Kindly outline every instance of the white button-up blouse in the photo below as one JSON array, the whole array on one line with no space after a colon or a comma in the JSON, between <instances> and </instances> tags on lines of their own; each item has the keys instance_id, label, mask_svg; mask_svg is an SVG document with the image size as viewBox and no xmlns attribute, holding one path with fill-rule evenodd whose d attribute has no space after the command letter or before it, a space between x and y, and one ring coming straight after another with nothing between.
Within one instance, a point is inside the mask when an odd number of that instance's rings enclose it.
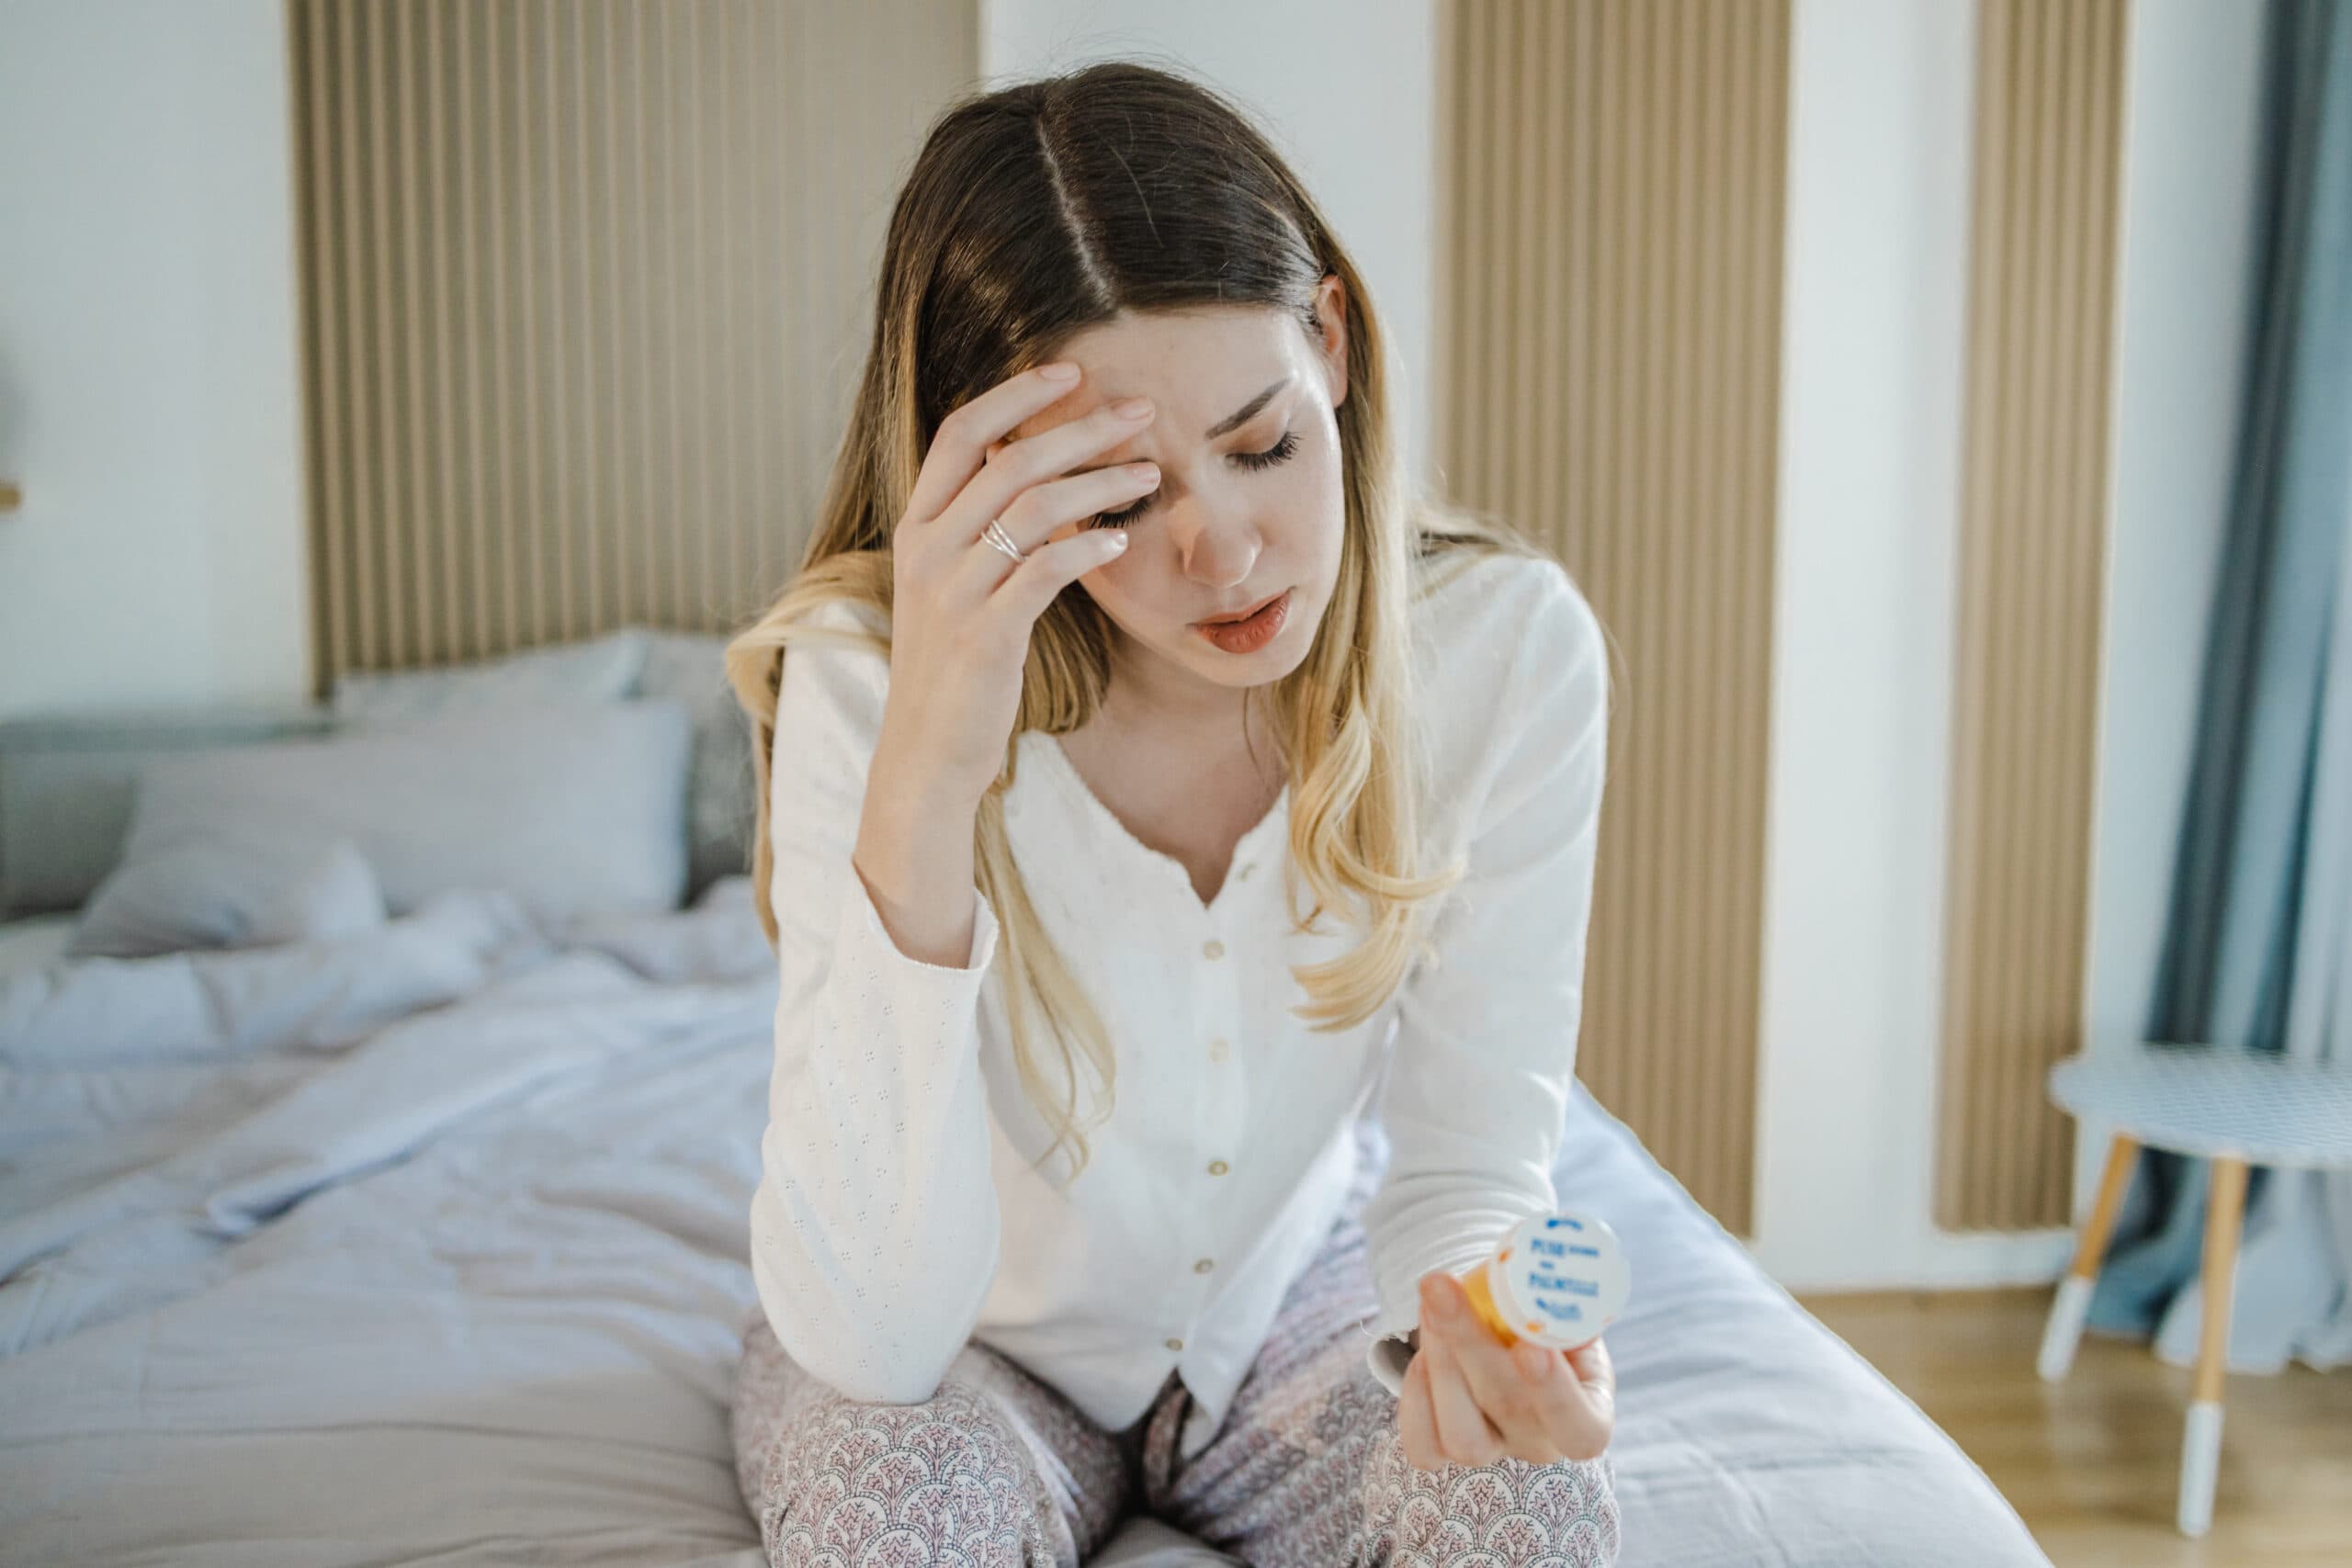
<instances>
[{"instance_id":1,"label":"white button-up blouse","mask_svg":"<svg viewBox=\"0 0 2352 1568\"><path fill-rule=\"evenodd\" d=\"M782 1347L799 1365L855 1399L904 1403L929 1398L968 1338L1012 1356L1107 1430L1131 1425L1176 1369L1197 1404L1182 1446L1194 1452L1214 1434L1295 1277L1333 1225L1353 1171L1352 1122L1374 1099L1392 1154L1363 1218L1378 1302L1366 1343L1374 1372L1396 1391L1425 1271L1468 1268L1517 1220L1555 1207L1552 1172L1575 1064L1605 743L1606 657L1597 619L1553 561L1485 554L1443 564L1414 606L1417 674L1434 782L1423 818L1435 865L1467 857L1429 931L1438 961L1419 960L1384 1009L1354 1030L1318 1034L1291 1010L1305 996L1291 969L1346 952L1358 933L1327 913L1317 934L1295 933L1285 897L1290 790L1240 839L1226 880L1204 906L1178 860L1142 845L1093 795L1051 735L1024 733L1005 801L1007 838L1036 915L1105 1022L1116 1059L1113 1113L1088 1131L1089 1165L1073 1181L1035 1164L1053 1139L1023 1092L1010 1049L994 910L977 888L973 948L962 968L917 962L896 947L851 863L867 768L884 711L888 662L875 652L811 640L785 657L778 697L770 807L781 983L763 1168L750 1217L758 1297ZM876 614L838 601L818 615L841 627Z\"/></svg>"}]
</instances>

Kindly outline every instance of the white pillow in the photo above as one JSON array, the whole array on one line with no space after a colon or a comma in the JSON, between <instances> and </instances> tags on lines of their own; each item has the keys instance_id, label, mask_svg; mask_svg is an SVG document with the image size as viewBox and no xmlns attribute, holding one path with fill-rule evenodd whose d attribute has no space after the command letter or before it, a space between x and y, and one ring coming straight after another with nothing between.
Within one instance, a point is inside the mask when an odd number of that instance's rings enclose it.
<instances>
[{"instance_id":1,"label":"white pillow","mask_svg":"<svg viewBox=\"0 0 2352 1568\"><path fill-rule=\"evenodd\" d=\"M541 921L565 921L585 913L673 909L684 890L684 799L691 737L685 708L671 700L504 705L366 727L331 738L249 746L160 762L142 774L123 860L129 864L193 843L266 838L350 838L375 870L390 914L403 915L435 895L455 888L504 889Z\"/></svg>"},{"instance_id":2,"label":"white pillow","mask_svg":"<svg viewBox=\"0 0 2352 1568\"><path fill-rule=\"evenodd\" d=\"M82 911L65 952L66 958L138 958L190 949L260 947L303 941L328 941L360 934L386 923L385 899L371 866L353 840L262 835L186 842L125 862L108 875Z\"/></svg>"},{"instance_id":3,"label":"white pillow","mask_svg":"<svg viewBox=\"0 0 2352 1568\"><path fill-rule=\"evenodd\" d=\"M631 696L647 661L648 640L639 630L628 628L587 640L531 649L510 655L456 665L398 671L346 672L336 679L332 697L333 715L340 725L413 719L491 706L539 705L563 701L610 702Z\"/></svg>"}]
</instances>

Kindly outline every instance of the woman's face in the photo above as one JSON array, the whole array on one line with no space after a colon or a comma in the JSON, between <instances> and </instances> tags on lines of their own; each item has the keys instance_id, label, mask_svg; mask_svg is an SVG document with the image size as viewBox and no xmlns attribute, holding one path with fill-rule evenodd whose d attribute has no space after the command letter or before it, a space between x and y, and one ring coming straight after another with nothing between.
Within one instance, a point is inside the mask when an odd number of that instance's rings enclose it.
<instances>
[{"instance_id":1,"label":"woman's face","mask_svg":"<svg viewBox=\"0 0 2352 1568\"><path fill-rule=\"evenodd\" d=\"M1159 487L1126 507L1057 529L1057 539L1092 526L1125 526L1131 544L1120 557L1079 580L1127 641L1119 652L1127 675L1170 695L1201 682L1233 690L1274 682L1296 667L1307 654L1335 584L1344 528L1341 452L1334 411L1347 397L1344 291L1337 275L1325 276L1317 299L1325 338L1313 342L1294 317L1270 307L1216 307L1149 314L1129 313L1074 336L1056 355L1080 364L1085 374L1073 393L1012 433L1023 439L1130 394L1152 399L1157 414L1133 439L1092 457L1081 469L1147 458L1159 467ZM1272 602L1274 606L1251 623L1211 637L1202 626Z\"/></svg>"}]
</instances>

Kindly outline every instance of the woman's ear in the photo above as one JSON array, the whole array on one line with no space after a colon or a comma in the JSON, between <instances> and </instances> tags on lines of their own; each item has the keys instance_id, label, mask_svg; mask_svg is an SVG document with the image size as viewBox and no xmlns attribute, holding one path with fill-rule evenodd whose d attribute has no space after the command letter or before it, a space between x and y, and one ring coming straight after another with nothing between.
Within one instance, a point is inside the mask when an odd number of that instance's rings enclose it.
<instances>
[{"instance_id":1,"label":"woman's ear","mask_svg":"<svg viewBox=\"0 0 2352 1568\"><path fill-rule=\"evenodd\" d=\"M1347 298L1344 285L1337 273L1326 274L1317 285L1315 304L1331 404L1335 410L1344 402L1348 390L1348 354Z\"/></svg>"}]
</instances>

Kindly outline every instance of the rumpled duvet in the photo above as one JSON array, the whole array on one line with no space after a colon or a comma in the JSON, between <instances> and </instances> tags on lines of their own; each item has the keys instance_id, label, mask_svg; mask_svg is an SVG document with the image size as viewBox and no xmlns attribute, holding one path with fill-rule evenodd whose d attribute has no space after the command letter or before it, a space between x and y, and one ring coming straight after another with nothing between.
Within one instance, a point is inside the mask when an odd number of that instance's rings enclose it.
<instances>
[{"instance_id":1,"label":"rumpled duvet","mask_svg":"<svg viewBox=\"0 0 2352 1568\"><path fill-rule=\"evenodd\" d=\"M744 878L728 878L692 910L538 931L503 894L452 893L360 937L266 949L62 964L0 981L0 1564L756 1564L761 1559L733 1472L726 1412L741 1334L755 1307L744 1250L777 993ZM1606 1114L1579 1094L1562 1162L1562 1193L1615 1221L1634 1260L1634 1305L1610 1336L1620 1370L1623 1564L2000 1564L2044 1562L1996 1494L1932 1424L1778 1292Z\"/></svg>"},{"instance_id":2,"label":"rumpled duvet","mask_svg":"<svg viewBox=\"0 0 2352 1568\"><path fill-rule=\"evenodd\" d=\"M505 895L458 893L348 942L50 966L0 989L0 1560L12 1563L756 1562L752 1529L735 1488L724 1416L736 1348L752 1297L742 1253L776 990L744 881L688 911L542 938Z\"/></svg>"}]
</instances>

